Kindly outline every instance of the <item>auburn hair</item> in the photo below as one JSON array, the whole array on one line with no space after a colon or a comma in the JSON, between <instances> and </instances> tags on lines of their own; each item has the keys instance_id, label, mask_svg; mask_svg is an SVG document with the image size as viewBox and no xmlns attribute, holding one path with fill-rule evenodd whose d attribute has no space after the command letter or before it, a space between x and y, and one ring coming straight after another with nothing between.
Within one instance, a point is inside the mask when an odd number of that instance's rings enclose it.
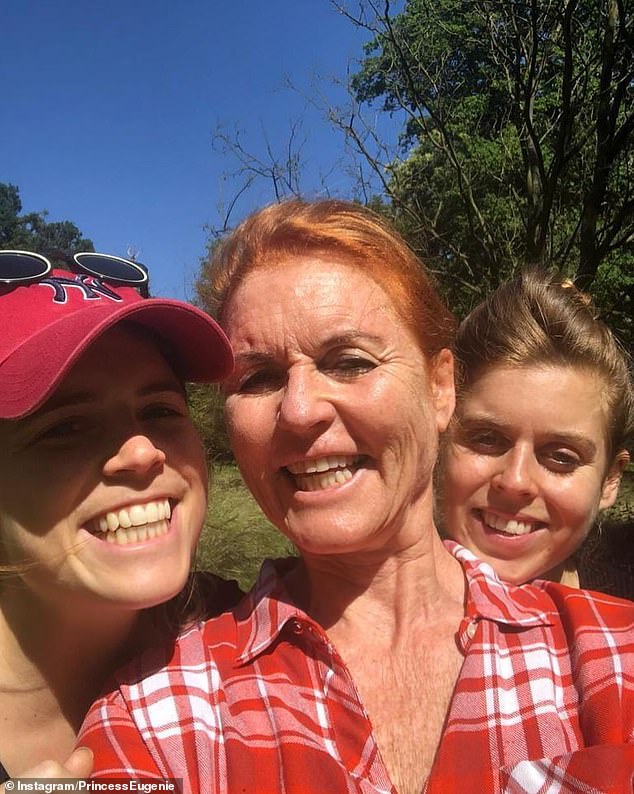
<instances>
[{"instance_id":1,"label":"auburn hair","mask_svg":"<svg viewBox=\"0 0 634 794\"><path fill-rule=\"evenodd\" d=\"M211 252L207 275L213 309L220 323L224 321L231 298L240 283L255 269L283 267L297 257L309 255L322 259L333 259L362 271L375 281L391 299L401 318L413 332L426 356L431 359L442 349L452 347L455 330L454 318L436 289L432 276L396 230L378 214L355 203L338 200L305 201L293 200L268 206L252 214Z\"/></svg>"}]
</instances>

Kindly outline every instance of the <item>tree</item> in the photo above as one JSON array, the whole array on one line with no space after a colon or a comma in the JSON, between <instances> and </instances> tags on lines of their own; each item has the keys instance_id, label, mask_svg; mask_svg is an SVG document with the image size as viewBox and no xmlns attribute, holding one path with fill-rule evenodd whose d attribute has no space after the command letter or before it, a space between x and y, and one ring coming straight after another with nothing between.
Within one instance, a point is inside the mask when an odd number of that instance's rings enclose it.
<instances>
[{"instance_id":1,"label":"tree","mask_svg":"<svg viewBox=\"0 0 634 794\"><path fill-rule=\"evenodd\" d=\"M83 237L77 226L70 221L46 222L47 212L22 213L22 205L18 188L12 184L0 183L0 248L5 249L27 250L51 256L57 252L70 253L94 250L92 241Z\"/></svg>"},{"instance_id":2,"label":"tree","mask_svg":"<svg viewBox=\"0 0 634 794\"><path fill-rule=\"evenodd\" d=\"M554 264L574 277L583 289L592 288L620 332L631 339L634 274L634 13L621 0L407 0L398 14L389 0L358 2L355 13L338 4L339 11L372 34L360 69L351 81L353 106L333 117L380 180L385 196L377 203L391 215L440 276L452 305L462 311L527 261ZM359 111L378 101L382 111L404 118L398 152L387 154Z\"/></svg>"}]
</instances>

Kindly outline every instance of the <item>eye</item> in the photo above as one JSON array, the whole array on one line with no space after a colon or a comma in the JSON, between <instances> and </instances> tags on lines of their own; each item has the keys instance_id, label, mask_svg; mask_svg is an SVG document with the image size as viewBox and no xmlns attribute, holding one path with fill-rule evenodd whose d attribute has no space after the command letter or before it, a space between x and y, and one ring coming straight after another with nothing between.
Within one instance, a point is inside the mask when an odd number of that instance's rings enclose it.
<instances>
[{"instance_id":1,"label":"eye","mask_svg":"<svg viewBox=\"0 0 634 794\"><path fill-rule=\"evenodd\" d=\"M470 430L459 433L459 442L476 452L487 455L503 454L509 448L509 442L502 434L496 431L488 429Z\"/></svg>"},{"instance_id":2,"label":"eye","mask_svg":"<svg viewBox=\"0 0 634 794\"><path fill-rule=\"evenodd\" d=\"M79 416L70 416L56 420L38 431L34 438L34 443L59 442L68 442L78 439L84 438L95 425L87 417Z\"/></svg>"},{"instance_id":3,"label":"eye","mask_svg":"<svg viewBox=\"0 0 634 794\"><path fill-rule=\"evenodd\" d=\"M582 464L582 460L573 450L558 448L543 450L539 457L541 463L548 469L556 473L572 473Z\"/></svg>"},{"instance_id":4,"label":"eye","mask_svg":"<svg viewBox=\"0 0 634 794\"><path fill-rule=\"evenodd\" d=\"M188 409L185 403L181 405L159 403L146 406L141 413L141 418L146 421L166 419L170 419L187 417L189 413Z\"/></svg>"},{"instance_id":5,"label":"eye","mask_svg":"<svg viewBox=\"0 0 634 794\"><path fill-rule=\"evenodd\" d=\"M246 374L240 378L235 389L228 387L229 392L234 391L241 394L259 394L276 391L282 387L286 379L286 374L281 370L274 368L262 368Z\"/></svg>"},{"instance_id":6,"label":"eye","mask_svg":"<svg viewBox=\"0 0 634 794\"><path fill-rule=\"evenodd\" d=\"M328 356L322 361L320 369L324 371L343 378L352 378L363 375L376 368L377 362L369 357L358 353L352 353L339 352Z\"/></svg>"}]
</instances>

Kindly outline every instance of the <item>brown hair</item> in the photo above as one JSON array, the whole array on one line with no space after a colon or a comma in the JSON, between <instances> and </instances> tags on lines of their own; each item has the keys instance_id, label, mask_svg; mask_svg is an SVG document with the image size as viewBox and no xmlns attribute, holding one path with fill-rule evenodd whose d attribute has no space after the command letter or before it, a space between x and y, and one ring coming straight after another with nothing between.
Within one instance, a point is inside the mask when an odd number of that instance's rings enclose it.
<instances>
[{"instance_id":1,"label":"brown hair","mask_svg":"<svg viewBox=\"0 0 634 794\"><path fill-rule=\"evenodd\" d=\"M490 368L501 366L521 367L541 364L582 368L597 375L603 382L607 421L608 460L612 460L618 451L630 446L634 437L634 387L632 381L631 360L606 325L600 320L590 298L576 289L572 282L555 273L547 273L531 267L520 275L503 284L471 312L458 328L455 351L456 355L458 404L477 380Z\"/></svg>"},{"instance_id":2,"label":"brown hair","mask_svg":"<svg viewBox=\"0 0 634 794\"><path fill-rule=\"evenodd\" d=\"M335 256L366 273L381 286L390 297L401 317L414 333L427 357L434 357L441 349L452 346L455 324L453 316L438 293L430 274L400 235L377 214L359 205L339 200L310 201L292 200L279 204L273 204L253 214L238 226L212 253L206 277L210 285L214 313L222 324L231 296L247 275L256 269L281 265L290 258L307 254Z\"/></svg>"}]
</instances>

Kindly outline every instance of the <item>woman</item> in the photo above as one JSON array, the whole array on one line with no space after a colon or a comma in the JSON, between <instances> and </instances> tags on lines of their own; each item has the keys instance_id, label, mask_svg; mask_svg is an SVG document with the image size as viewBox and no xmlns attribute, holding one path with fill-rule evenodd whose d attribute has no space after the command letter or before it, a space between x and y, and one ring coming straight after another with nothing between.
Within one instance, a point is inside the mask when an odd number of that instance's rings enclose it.
<instances>
[{"instance_id":1,"label":"woman","mask_svg":"<svg viewBox=\"0 0 634 794\"><path fill-rule=\"evenodd\" d=\"M599 571L584 569L581 580L573 556L595 522L598 512L614 504L634 433L634 395L627 357L605 325L598 320L588 300L569 283L533 270L500 286L463 321L457 334L456 353L459 377L457 408L442 461L443 525L448 535L491 564L502 579L518 584L539 576L589 588L601 583ZM612 560L613 575L620 561ZM632 591L617 594L633 598Z\"/></svg>"},{"instance_id":2,"label":"woman","mask_svg":"<svg viewBox=\"0 0 634 794\"><path fill-rule=\"evenodd\" d=\"M202 447L189 417L183 382L220 380L231 370L232 356L224 334L206 314L178 301L142 298L133 286L138 265L111 257L89 255L90 272L114 266L117 279L52 269L45 257L24 252L0 252L0 266L0 550L0 782L11 776L84 776L90 771L91 755L83 750L70 756L81 721L107 676L125 660L161 636L168 613L147 609L174 598L187 582L191 558L206 512L207 473Z\"/></svg>"},{"instance_id":3,"label":"woman","mask_svg":"<svg viewBox=\"0 0 634 794\"><path fill-rule=\"evenodd\" d=\"M173 653L138 659L116 677L115 686L90 711L80 739L95 752L95 774L123 775L127 769L150 777L182 776L185 791L386 792L509 791L534 779L570 779L605 790L630 779L634 761L634 681L620 672L634 655L634 605L614 599L598 604L590 595L551 583L507 588L465 548L439 539L433 520L432 476L440 434L448 425L454 404L451 346L453 325L425 270L397 234L369 211L343 201L273 205L243 222L218 252L210 277L219 298L218 317L234 348L237 367L226 383L226 416L231 442L245 481L271 521L299 547L301 560L264 566L256 586L234 610L182 634ZM599 631L603 645L593 648Z\"/></svg>"}]
</instances>

